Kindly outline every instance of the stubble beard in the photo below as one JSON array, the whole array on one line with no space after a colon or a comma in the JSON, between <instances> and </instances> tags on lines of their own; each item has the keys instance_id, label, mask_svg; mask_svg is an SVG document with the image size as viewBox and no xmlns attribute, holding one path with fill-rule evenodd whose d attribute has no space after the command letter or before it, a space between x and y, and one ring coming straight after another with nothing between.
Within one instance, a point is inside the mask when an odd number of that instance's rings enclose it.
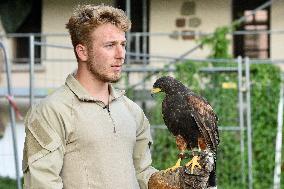
<instances>
[{"instance_id":1,"label":"stubble beard","mask_svg":"<svg viewBox=\"0 0 284 189\"><path fill-rule=\"evenodd\" d=\"M103 82L108 83L116 83L120 80L121 76L121 72L115 74L111 76L109 76L106 74L104 74L106 68L102 67L98 69L95 64L94 60L93 59L88 61L87 60L88 69L94 78Z\"/></svg>"}]
</instances>

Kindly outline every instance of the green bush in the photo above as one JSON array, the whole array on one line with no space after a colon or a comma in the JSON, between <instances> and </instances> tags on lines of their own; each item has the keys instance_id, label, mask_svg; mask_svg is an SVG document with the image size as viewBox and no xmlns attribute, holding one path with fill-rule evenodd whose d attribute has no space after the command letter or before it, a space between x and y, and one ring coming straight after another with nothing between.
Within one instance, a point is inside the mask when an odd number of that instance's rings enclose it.
<instances>
[{"instance_id":1,"label":"green bush","mask_svg":"<svg viewBox=\"0 0 284 189\"><path fill-rule=\"evenodd\" d=\"M275 66L271 65L251 65L252 74L252 115L253 137L253 168L254 184L254 188L258 189L263 188L271 188L273 183L274 166L275 150L275 142L277 127L277 111L279 99L280 83L281 83L280 72L279 68ZM284 180L283 174L281 179L283 187L283 183L284 185L283 178Z\"/></svg>"}]
</instances>

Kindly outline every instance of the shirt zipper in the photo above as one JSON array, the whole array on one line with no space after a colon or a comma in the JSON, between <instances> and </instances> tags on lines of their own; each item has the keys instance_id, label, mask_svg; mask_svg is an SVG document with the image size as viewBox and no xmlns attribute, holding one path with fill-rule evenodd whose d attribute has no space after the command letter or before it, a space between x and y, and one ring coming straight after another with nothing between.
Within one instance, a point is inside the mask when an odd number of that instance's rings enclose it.
<instances>
[{"instance_id":1,"label":"shirt zipper","mask_svg":"<svg viewBox=\"0 0 284 189\"><path fill-rule=\"evenodd\" d=\"M108 108L106 108L108 113L113 125L113 133L116 133L116 125L113 118L112 117L110 111L109 105L105 106Z\"/></svg>"}]
</instances>

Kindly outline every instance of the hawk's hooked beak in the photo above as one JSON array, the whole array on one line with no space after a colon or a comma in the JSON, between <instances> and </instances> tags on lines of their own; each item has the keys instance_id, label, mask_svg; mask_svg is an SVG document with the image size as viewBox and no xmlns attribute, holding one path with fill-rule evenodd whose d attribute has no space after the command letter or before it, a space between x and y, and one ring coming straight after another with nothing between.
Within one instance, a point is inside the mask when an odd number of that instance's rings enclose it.
<instances>
[{"instance_id":1,"label":"hawk's hooked beak","mask_svg":"<svg viewBox=\"0 0 284 189\"><path fill-rule=\"evenodd\" d=\"M151 91L151 96L153 97L154 94L161 92L161 89L159 88L153 88Z\"/></svg>"}]
</instances>

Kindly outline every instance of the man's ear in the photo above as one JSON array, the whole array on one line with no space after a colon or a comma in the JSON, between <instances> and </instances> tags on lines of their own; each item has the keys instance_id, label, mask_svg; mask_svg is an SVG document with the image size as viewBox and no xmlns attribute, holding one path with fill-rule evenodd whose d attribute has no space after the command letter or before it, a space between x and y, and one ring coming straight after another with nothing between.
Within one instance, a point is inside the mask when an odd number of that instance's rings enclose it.
<instances>
[{"instance_id":1,"label":"man's ear","mask_svg":"<svg viewBox=\"0 0 284 189\"><path fill-rule=\"evenodd\" d=\"M88 54L87 47L81 44L80 44L76 45L76 46L75 50L79 59L84 62L88 60Z\"/></svg>"}]
</instances>

